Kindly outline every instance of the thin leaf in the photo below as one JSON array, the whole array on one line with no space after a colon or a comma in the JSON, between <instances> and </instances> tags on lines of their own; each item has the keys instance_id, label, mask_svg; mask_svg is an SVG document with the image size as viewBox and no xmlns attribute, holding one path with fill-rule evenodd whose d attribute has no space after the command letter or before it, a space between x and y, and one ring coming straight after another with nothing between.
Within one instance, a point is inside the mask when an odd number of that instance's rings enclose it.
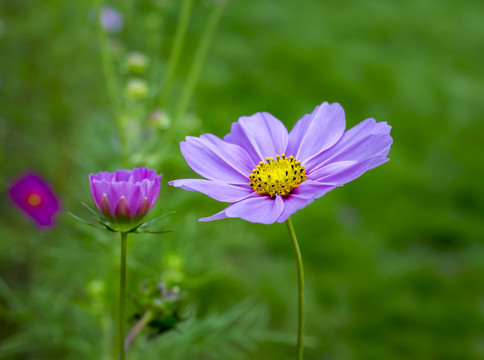
<instances>
[{"instance_id":1,"label":"thin leaf","mask_svg":"<svg viewBox=\"0 0 484 360\"><path fill-rule=\"evenodd\" d=\"M92 226L98 228L95 224L89 222L77 216L70 212L68 212L68 214L78 221L84 224Z\"/></svg>"},{"instance_id":2,"label":"thin leaf","mask_svg":"<svg viewBox=\"0 0 484 360\"><path fill-rule=\"evenodd\" d=\"M108 230L112 232L120 232L116 230L109 226L109 223L103 221L97 218L94 218L96 221L102 225Z\"/></svg>"},{"instance_id":3,"label":"thin leaf","mask_svg":"<svg viewBox=\"0 0 484 360\"><path fill-rule=\"evenodd\" d=\"M90 207L90 206L83 202L80 203L89 210L95 217L99 217L100 214L96 211Z\"/></svg>"},{"instance_id":4,"label":"thin leaf","mask_svg":"<svg viewBox=\"0 0 484 360\"><path fill-rule=\"evenodd\" d=\"M172 211L170 212L165 214L147 222L145 222L139 225L139 227L143 227L144 228L166 217L170 215L175 213L177 211Z\"/></svg>"},{"instance_id":5,"label":"thin leaf","mask_svg":"<svg viewBox=\"0 0 484 360\"><path fill-rule=\"evenodd\" d=\"M143 234L143 233L154 234L161 234L170 232L175 231L175 229L171 229L159 231L141 230L141 231L137 229L134 231L132 232Z\"/></svg>"}]
</instances>

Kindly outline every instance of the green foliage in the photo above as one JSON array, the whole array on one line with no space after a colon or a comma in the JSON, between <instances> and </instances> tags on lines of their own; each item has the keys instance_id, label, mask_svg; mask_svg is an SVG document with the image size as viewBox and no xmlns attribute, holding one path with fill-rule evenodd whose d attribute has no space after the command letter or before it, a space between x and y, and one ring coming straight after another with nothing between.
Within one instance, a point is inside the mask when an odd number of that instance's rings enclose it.
<instances>
[{"instance_id":1,"label":"green foliage","mask_svg":"<svg viewBox=\"0 0 484 360\"><path fill-rule=\"evenodd\" d=\"M332 192L292 217L306 267L307 359L481 359L484 355L483 315L484 311L484 205L483 85L484 8L479 0L377 1L231 1L225 8L187 112L184 116L175 117L202 30L218 2L194 1L185 42L169 96L160 88L169 62L181 3L167 0L111 1L126 18L123 32L106 37L116 82L115 102L106 84L93 1L0 1L0 184L2 190L0 216L0 359L113 359L120 245L115 234L88 227L67 216L67 210L85 219L92 216L80 203L90 201L88 173L146 164L164 175L159 200L146 221L176 210L162 225L177 231L161 235L131 235L128 254L128 293L135 294L142 280L162 278L188 292L189 316L177 329L148 341L149 330L134 339L129 359L293 359L296 327L296 271L290 242L283 225L262 226L232 219L200 224L196 219L215 213L225 206L205 196L169 187L165 181L194 176L179 152L178 143L186 136L210 132L223 137L237 117L268 110L289 127L323 101L340 102L345 109L348 128L369 117L391 124L394 141L387 164ZM62 200L64 212L54 229L39 231L13 207L5 192L11 179L28 169L35 170L53 184ZM144 96L126 96L125 89L135 77L146 85ZM128 64L135 51L147 56L147 63ZM135 313L135 303L128 300L128 314Z\"/></svg>"}]
</instances>

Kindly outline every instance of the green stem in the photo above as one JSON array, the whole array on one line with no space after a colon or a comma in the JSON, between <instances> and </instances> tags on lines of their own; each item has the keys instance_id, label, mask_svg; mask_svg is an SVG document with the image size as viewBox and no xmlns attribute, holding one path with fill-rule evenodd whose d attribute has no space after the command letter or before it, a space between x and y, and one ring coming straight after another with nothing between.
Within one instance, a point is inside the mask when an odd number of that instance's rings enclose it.
<instances>
[{"instance_id":1,"label":"green stem","mask_svg":"<svg viewBox=\"0 0 484 360\"><path fill-rule=\"evenodd\" d=\"M295 232L290 217L286 221L287 228L292 242L295 254L296 260L297 269L298 277L298 326L297 349L297 360L303 360L303 345L304 323L304 279L303 264L300 250L298 244Z\"/></svg>"},{"instance_id":2,"label":"green stem","mask_svg":"<svg viewBox=\"0 0 484 360\"><path fill-rule=\"evenodd\" d=\"M172 85L177 67L185 40L193 2L193 0L183 0L181 8L174 40L171 50L170 58L168 64L168 66L161 88L162 99L161 97L160 102L163 106L168 102Z\"/></svg>"},{"instance_id":3,"label":"green stem","mask_svg":"<svg viewBox=\"0 0 484 360\"><path fill-rule=\"evenodd\" d=\"M192 95L208 50L212 38L221 15L226 4L226 0L219 0L213 7L199 41L185 82L175 112L172 125L165 134L163 141L164 145L158 151L162 159L169 150L172 144L172 140L175 135L176 127L175 125L184 114L190 101Z\"/></svg>"},{"instance_id":4,"label":"green stem","mask_svg":"<svg viewBox=\"0 0 484 360\"><path fill-rule=\"evenodd\" d=\"M125 343L125 310L126 288L126 263L127 233L121 231L121 248L120 271L120 283L119 306L119 319L118 323L119 337L119 360L126 360Z\"/></svg>"},{"instance_id":5,"label":"green stem","mask_svg":"<svg viewBox=\"0 0 484 360\"><path fill-rule=\"evenodd\" d=\"M211 40L220 17L226 4L226 0L218 0L215 4L205 26L194 55L193 60L176 109L174 118L176 122L185 112L190 100L199 77L202 66L206 57Z\"/></svg>"},{"instance_id":6,"label":"green stem","mask_svg":"<svg viewBox=\"0 0 484 360\"><path fill-rule=\"evenodd\" d=\"M109 100L111 104L114 119L118 130L121 148L123 166L126 166L128 153L127 152L127 138L122 113L121 104L118 95L119 94L115 71L113 63L112 55L109 48L109 40L108 35L104 29L101 22L102 12L102 0L98 0L97 5L97 10L98 24L97 28L102 62L103 71L106 83Z\"/></svg>"}]
</instances>

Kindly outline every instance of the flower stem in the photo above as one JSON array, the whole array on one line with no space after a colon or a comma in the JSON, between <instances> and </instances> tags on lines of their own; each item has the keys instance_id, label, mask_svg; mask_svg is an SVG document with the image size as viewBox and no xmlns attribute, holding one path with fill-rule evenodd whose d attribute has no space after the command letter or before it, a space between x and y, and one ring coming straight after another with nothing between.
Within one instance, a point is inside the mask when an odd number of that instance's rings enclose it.
<instances>
[{"instance_id":1,"label":"flower stem","mask_svg":"<svg viewBox=\"0 0 484 360\"><path fill-rule=\"evenodd\" d=\"M137 334L152 320L154 315L152 311L150 310L149 309L135 325L130 332L126 338L125 342L125 346L126 352L127 352L132 341Z\"/></svg>"},{"instance_id":2,"label":"flower stem","mask_svg":"<svg viewBox=\"0 0 484 360\"><path fill-rule=\"evenodd\" d=\"M118 132L120 142L121 154L121 160L124 166L126 166L128 154L127 149L127 138L125 126L122 114L122 105L119 98L119 93L115 70L112 55L109 46L109 37L102 25L101 21L102 13L102 0L97 0L97 10L96 15L98 24L97 28L103 71L107 88L108 95Z\"/></svg>"},{"instance_id":3,"label":"flower stem","mask_svg":"<svg viewBox=\"0 0 484 360\"><path fill-rule=\"evenodd\" d=\"M177 107L176 107L174 119L178 121L180 117L184 114L189 103L200 74L201 69L208 51L209 46L218 22L226 4L226 0L220 0L215 3L201 36L194 54L192 63L179 100Z\"/></svg>"},{"instance_id":4,"label":"flower stem","mask_svg":"<svg viewBox=\"0 0 484 360\"><path fill-rule=\"evenodd\" d=\"M193 0L183 0L176 30L175 37L171 50L170 58L168 63L168 67L165 74L161 88L161 95L160 104L165 105L169 100L170 93L181 52L185 40L193 2Z\"/></svg>"},{"instance_id":5,"label":"flower stem","mask_svg":"<svg viewBox=\"0 0 484 360\"><path fill-rule=\"evenodd\" d=\"M119 306L119 319L118 323L119 337L119 360L126 360L126 355L124 343L125 335L125 326L124 322L125 316L125 309L126 287L126 253L127 233L121 231L121 249L120 272L120 283Z\"/></svg>"},{"instance_id":6,"label":"flower stem","mask_svg":"<svg viewBox=\"0 0 484 360\"><path fill-rule=\"evenodd\" d=\"M187 77L186 79L177 104L174 111L173 122L176 123L182 118L186 111L191 99L209 48L210 43L227 2L227 0L220 0L215 2L201 35L190 66ZM164 146L157 150L158 153L164 155L168 152L172 143L172 140L175 135L176 127L172 125L168 131L167 131L163 140ZM161 91L166 91L162 94L167 102L168 101L166 92L167 90L162 88ZM170 76L170 68L166 79Z\"/></svg>"},{"instance_id":7,"label":"flower stem","mask_svg":"<svg viewBox=\"0 0 484 360\"><path fill-rule=\"evenodd\" d=\"M303 345L304 323L304 279L303 264L301 254L294 229L290 217L286 221L287 228L292 242L295 254L296 260L297 269L298 277L298 326L297 349L297 360L303 360Z\"/></svg>"}]
</instances>

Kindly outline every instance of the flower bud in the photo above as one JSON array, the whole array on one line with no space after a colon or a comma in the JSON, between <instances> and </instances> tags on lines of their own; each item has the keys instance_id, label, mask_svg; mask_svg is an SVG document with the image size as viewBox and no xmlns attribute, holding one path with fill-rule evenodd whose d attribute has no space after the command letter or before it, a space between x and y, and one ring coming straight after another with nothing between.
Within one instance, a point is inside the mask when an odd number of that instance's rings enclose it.
<instances>
[{"instance_id":1,"label":"flower bud","mask_svg":"<svg viewBox=\"0 0 484 360\"><path fill-rule=\"evenodd\" d=\"M89 176L91 192L94 202L97 208L111 224L112 228L118 231L128 231L138 225L145 216L151 209L157 200L160 188L160 182L162 175L156 175L156 171L141 167L130 170L118 170L113 173L105 172L100 172Z\"/></svg>"},{"instance_id":2,"label":"flower bud","mask_svg":"<svg viewBox=\"0 0 484 360\"><path fill-rule=\"evenodd\" d=\"M147 83L143 80L135 78L129 80L126 86L125 90L126 94L129 98L136 99L142 99L146 97L148 93L148 88Z\"/></svg>"},{"instance_id":3,"label":"flower bud","mask_svg":"<svg viewBox=\"0 0 484 360\"><path fill-rule=\"evenodd\" d=\"M185 306L184 298L186 294L181 292L178 286L169 287L163 282L156 283L152 282L144 282L140 287L139 295L136 298L138 311L134 316L137 320L144 314L149 311L152 315L151 321L147 325L159 334L175 328L178 323L184 320L182 316Z\"/></svg>"},{"instance_id":4,"label":"flower bud","mask_svg":"<svg viewBox=\"0 0 484 360\"><path fill-rule=\"evenodd\" d=\"M147 69L149 65L150 60L148 56L140 52L133 52L129 54L128 55L126 59L126 67L129 72L137 74L143 74Z\"/></svg>"},{"instance_id":5,"label":"flower bud","mask_svg":"<svg viewBox=\"0 0 484 360\"><path fill-rule=\"evenodd\" d=\"M153 128L161 130L166 130L170 127L171 123L171 119L166 112L160 109L156 109L150 114L149 121L150 124Z\"/></svg>"}]
</instances>

